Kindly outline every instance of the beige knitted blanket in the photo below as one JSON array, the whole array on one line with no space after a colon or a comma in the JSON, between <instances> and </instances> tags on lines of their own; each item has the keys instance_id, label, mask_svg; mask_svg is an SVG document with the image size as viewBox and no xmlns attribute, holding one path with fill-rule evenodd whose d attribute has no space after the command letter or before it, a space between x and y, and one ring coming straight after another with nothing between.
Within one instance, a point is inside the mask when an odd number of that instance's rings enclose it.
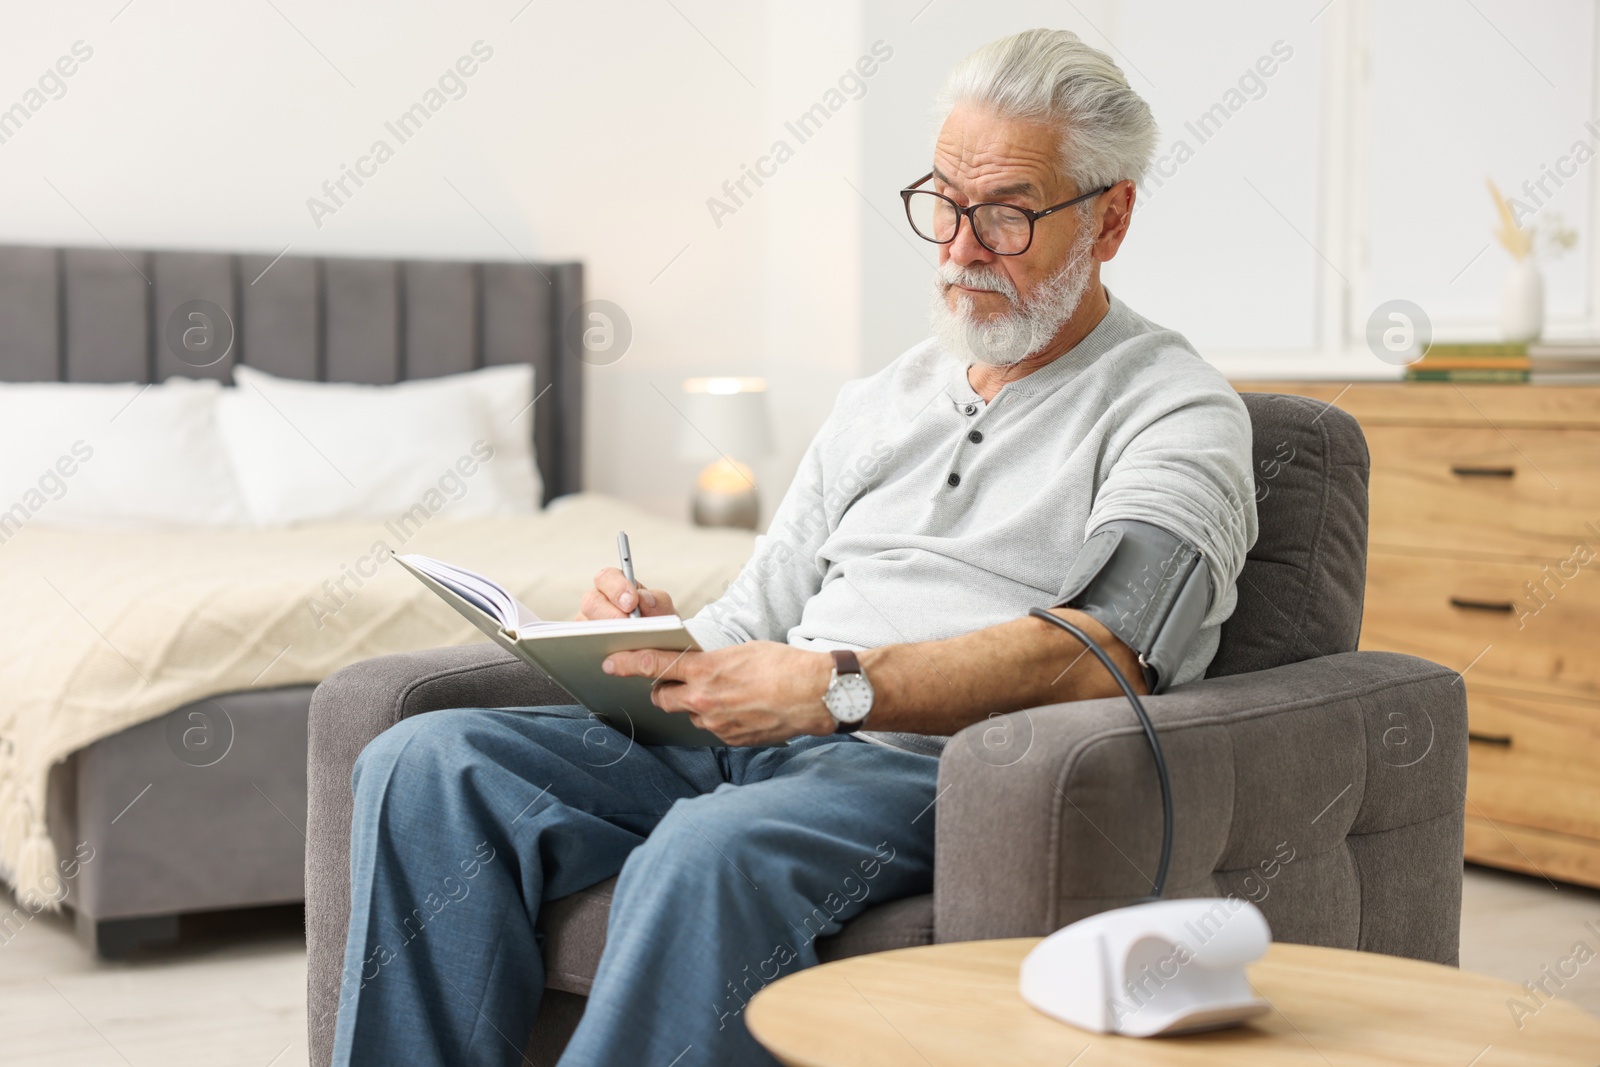
<instances>
[{"instance_id":1,"label":"beige knitted blanket","mask_svg":"<svg viewBox=\"0 0 1600 1067\"><path fill-rule=\"evenodd\" d=\"M467 566L500 580L543 618L570 618L598 568L615 564L615 534L624 528L630 535L640 580L671 591L685 616L720 594L752 552L753 534L706 530L657 518L614 499L585 493L532 516L457 520L436 516L417 529L377 522L318 524L275 530L102 531L53 528L35 520L0 548L0 871L20 894L45 893L57 860L46 826L46 787L49 770L79 748L195 700L245 689L315 683L344 666L376 655L482 640L480 633L390 559L390 553L421 552Z\"/></svg>"}]
</instances>

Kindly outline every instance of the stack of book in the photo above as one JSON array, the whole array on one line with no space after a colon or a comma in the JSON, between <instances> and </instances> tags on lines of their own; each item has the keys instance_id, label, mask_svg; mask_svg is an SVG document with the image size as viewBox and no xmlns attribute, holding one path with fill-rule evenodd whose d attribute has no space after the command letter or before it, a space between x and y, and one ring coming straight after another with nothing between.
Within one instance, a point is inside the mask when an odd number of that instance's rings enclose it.
<instances>
[{"instance_id":1,"label":"stack of book","mask_svg":"<svg viewBox=\"0 0 1600 1067\"><path fill-rule=\"evenodd\" d=\"M1518 343L1435 343L1429 347L1422 359L1406 367L1407 381L1440 381L1481 383L1580 384L1600 384L1600 340Z\"/></svg>"},{"instance_id":2,"label":"stack of book","mask_svg":"<svg viewBox=\"0 0 1600 1067\"><path fill-rule=\"evenodd\" d=\"M1600 384L1600 340L1541 342L1530 343L1527 347L1530 383L1558 385L1566 384L1581 385Z\"/></svg>"}]
</instances>

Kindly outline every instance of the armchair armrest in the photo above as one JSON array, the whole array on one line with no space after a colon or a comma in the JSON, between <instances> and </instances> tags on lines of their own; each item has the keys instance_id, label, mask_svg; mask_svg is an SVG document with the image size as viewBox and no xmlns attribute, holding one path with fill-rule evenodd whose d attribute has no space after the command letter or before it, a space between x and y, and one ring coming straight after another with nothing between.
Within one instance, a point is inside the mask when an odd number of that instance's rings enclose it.
<instances>
[{"instance_id":1,"label":"armchair armrest","mask_svg":"<svg viewBox=\"0 0 1600 1067\"><path fill-rule=\"evenodd\" d=\"M457 707L507 707L573 703L572 697L541 672L492 644L474 644L378 657L343 668L318 685L311 700L308 745L308 795L306 873L306 912L308 955L308 1008L313 1062L327 1063L331 1053L349 911L349 838L352 809L351 774L357 757L368 742L402 719L419 713Z\"/></svg>"},{"instance_id":2,"label":"armchair armrest","mask_svg":"<svg viewBox=\"0 0 1600 1067\"><path fill-rule=\"evenodd\" d=\"M1187 685L1144 700L1162 740L1174 791L1174 847L1167 891L1170 897L1237 896L1258 903L1278 940L1353 948L1453 963L1458 949L1467 719L1464 687L1456 673L1425 660L1390 653L1352 652ZM1131 710L1121 697L1031 709L974 725L952 738L941 759L934 896L936 941L1046 934L1085 916L1129 903L1150 891L1162 837L1159 788L1146 740Z\"/></svg>"}]
</instances>

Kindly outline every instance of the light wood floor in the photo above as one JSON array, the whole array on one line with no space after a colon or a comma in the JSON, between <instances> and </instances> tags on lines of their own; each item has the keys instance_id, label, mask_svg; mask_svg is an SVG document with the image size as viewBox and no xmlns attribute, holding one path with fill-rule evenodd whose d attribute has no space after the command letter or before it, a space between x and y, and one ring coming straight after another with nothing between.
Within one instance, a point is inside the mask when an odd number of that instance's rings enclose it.
<instances>
[{"instance_id":1,"label":"light wood floor","mask_svg":"<svg viewBox=\"0 0 1600 1067\"><path fill-rule=\"evenodd\" d=\"M0 1058L9 1067L299 1067L307 1064L304 997L305 951L295 912L281 910L235 919L191 923L178 946L131 961L108 964L86 957L63 918L41 915L0 948ZM1517 982L1541 979L1544 966L1555 968L1580 940L1600 947L1600 892L1471 866L1465 876L1461 959L1464 968ZM1581 967L1559 994L1600 1016L1600 958Z\"/></svg>"},{"instance_id":2,"label":"light wood floor","mask_svg":"<svg viewBox=\"0 0 1600 1067\"><path fill-rule=\"evenodd\" d=\"M45 913L32 919L11 941L0 945L0 1063L12 1067L304 1067L308 1062L305 1032L305 947L299 909L275 909L204 917L186 922L178 945L125 961L107 962L91 958L75 939L69 919ZM7 911L13 905L8 894L0 894Z\"/></svg>"}]
</instances>

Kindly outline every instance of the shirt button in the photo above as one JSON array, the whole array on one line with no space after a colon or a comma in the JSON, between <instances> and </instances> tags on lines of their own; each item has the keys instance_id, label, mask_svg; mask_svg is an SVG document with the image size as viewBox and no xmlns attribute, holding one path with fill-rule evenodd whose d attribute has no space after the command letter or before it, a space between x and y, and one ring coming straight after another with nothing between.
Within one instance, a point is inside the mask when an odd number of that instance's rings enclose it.
<instances>
[{"instance_id":1,"label":"shirt button","mask_svg":"<svg viewBox=\"0 0 1600 1067\"><path fill-rule=\"evenodd\" d=\"M981 432L974 430L969 433L968 436L969 441L975 444L977 443L981 443L983 439L983 435Z\"/></svg>"},{"instance_id":2,"label":"shirt button","mask_svg":"<svg viewBox=\"0 0 1600 1067\"><path fill-rule=\"evenodd\" d=\"M947 481L948 485L952 487L958 486L960 482L960 474L953 472L948 475Z\"/></svg>"},{"instance_id":3,"label":"shirt button","mask_svg":"<svg viewBox=\"0 0 1600 1067\"><path fill-rule=\"evenodd\" d=\"M978 410L976 404L967 404L963 409L964 413L969 416L975 415Z\"/></svg>"}]
</instances>

